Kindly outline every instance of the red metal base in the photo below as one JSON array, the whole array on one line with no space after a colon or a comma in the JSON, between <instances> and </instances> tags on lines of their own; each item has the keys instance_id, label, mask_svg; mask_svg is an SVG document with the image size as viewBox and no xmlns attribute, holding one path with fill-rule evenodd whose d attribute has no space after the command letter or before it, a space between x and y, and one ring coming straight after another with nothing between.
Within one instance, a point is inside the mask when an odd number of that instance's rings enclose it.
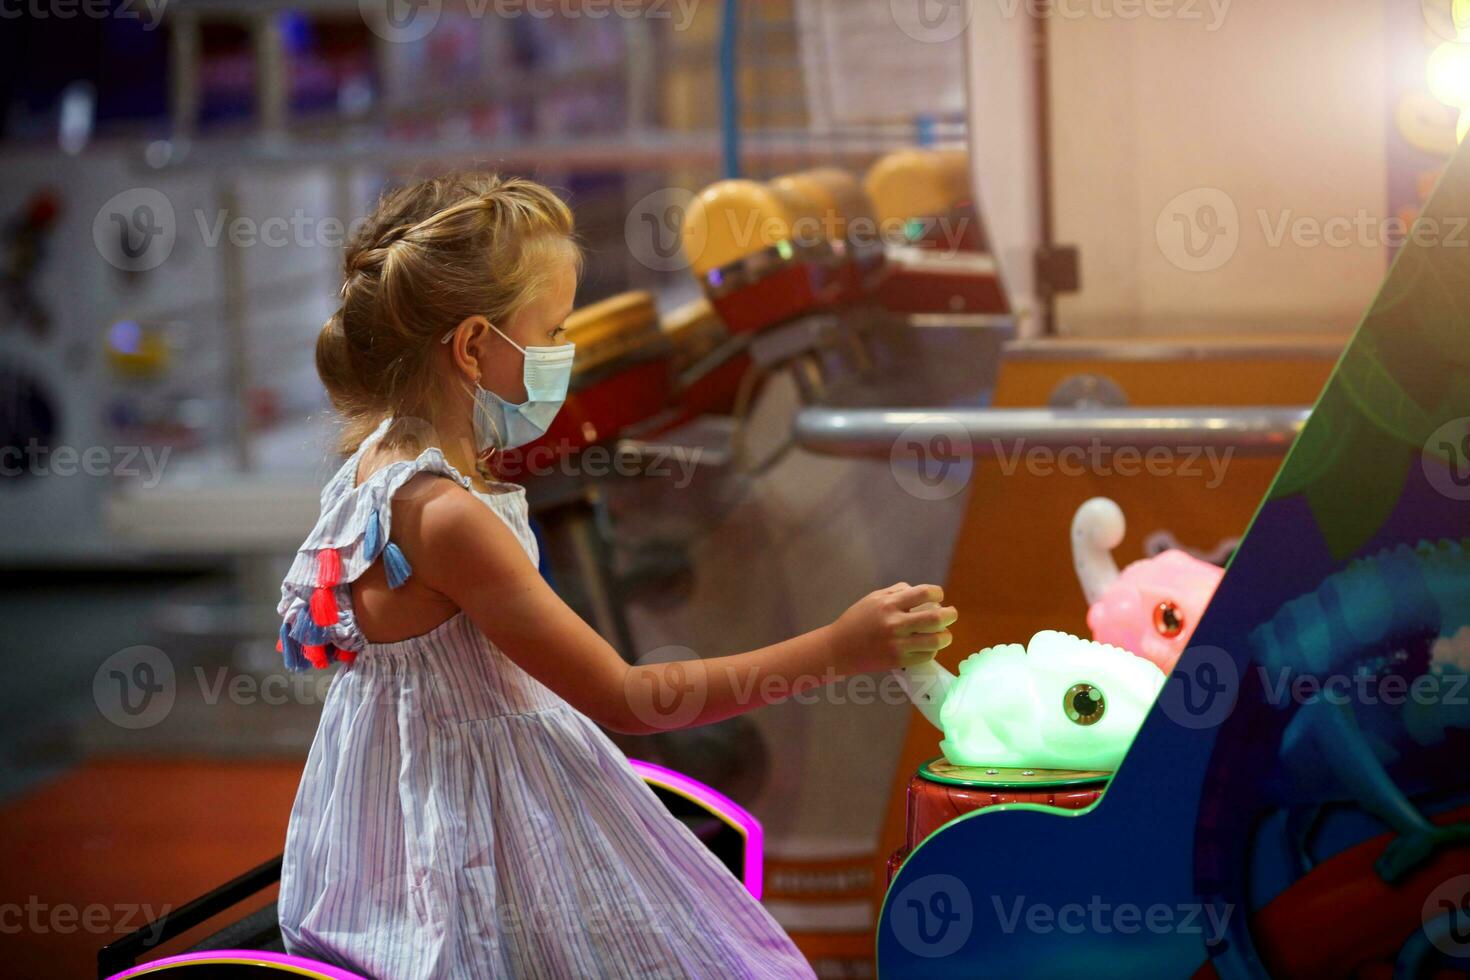
<instances>
[{"instance_id":1,"label":"red metal base","mask_svg":"<svg viewBox=\"0 0 1470 980\"><path fill-rule=\"evenodd\" d=\"M928 837L948 823L967 814L992 807L1021 803L1047 806L1067 810L1082 810L1099 799L1107 785L1106 779L1057 786L973 788L941 783L916 772L908 785L905 845L889 857L887 868L890 882L908 855Z\"/></svg>"}]
</instances>

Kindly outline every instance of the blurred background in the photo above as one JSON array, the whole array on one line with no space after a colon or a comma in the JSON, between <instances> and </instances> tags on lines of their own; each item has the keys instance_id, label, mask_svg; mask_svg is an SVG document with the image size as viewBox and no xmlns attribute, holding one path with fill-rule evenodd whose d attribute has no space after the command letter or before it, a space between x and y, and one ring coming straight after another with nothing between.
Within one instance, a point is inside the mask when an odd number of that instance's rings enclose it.
<instances>
[{"instance_id":1,"label":"blurred background","mask_svg":"<svg viewBox=\"0 0 1470 980\"><path fill-rule=\"evenodd\" d=\"M544 574L629 659L734 653L825 624L864 592L900 579L940 581L978 546L956 544L977 475L968 456L935 474L899 451L899 427L861 448L830 438L851 411L1025 405L1091 409L1148 402L1093 368L1031 381L1025 367L1064 356L1147 361L1166 380L1211 344L1324 371L1363 310L1459 134L1470 97L1470 62L1448 2L1218 0L1214 2L841 0L427 0L33 0L0 5L0 644L13 679L0 688L0 941L21 976L87 975L103 944L276 853L329 675L286 675L274 646L279 581L336 466L336 425L312 365L316 332L336 307L343 237L386 187L455 168L528 174L565 194L588 257L578 296L579 377L548 465L524 475L548 555ZM691 774L748 807L767 827L767 903L827 976L870 976L874 865L911 709L882 685L872 698L784 706L703 730L623 741L629 753ZM776 220L777 233L732 237L733 215ZM1037 530L1036 552L1064 551L1064 524ZM998 551L986 559L1018 575L1032 555ZM1074 582L1035 588L1077 607Z\"/></svg>"}]
</instances>

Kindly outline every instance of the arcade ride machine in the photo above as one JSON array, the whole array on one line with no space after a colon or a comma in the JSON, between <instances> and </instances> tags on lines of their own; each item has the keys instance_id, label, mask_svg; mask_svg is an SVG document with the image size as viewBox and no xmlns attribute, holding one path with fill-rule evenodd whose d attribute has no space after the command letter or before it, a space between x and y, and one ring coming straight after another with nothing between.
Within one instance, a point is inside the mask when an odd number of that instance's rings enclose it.
<instances>
[{"instance_id":1,"label":"arcade ride machine","mask_svg":"<svg viewBox=\"0 0 1470 980\"><path fill-rule=\"evenodd\" d=\"M968 754L953 731L981 720L964 701L964 677L919 691L941 702L945 757L920 765L909 798L911 852L897 854L877 936L879 975L941 977L1046 975L1278 977L1463 975L1470 967L1470 709L1465 639L1470 636L1470 494L1465 473L1470 462L1470 339L1462 310L1470 294L1470 258L1458 249L1414 241L1401 252L1199 616L1211 575L1170 551L1120 573L1098 559L1124 537L1115 507L1092 500L1073 526L1078 572L1091 605L1086 622L1159 670L1160 693L1112 778L1092 772L1094 798L999 799L1015 777ZM1037 652L1037 635L1020 674L1039 694L1044 725L1082 759L1126 687L1101 660L1070 677ZM1470 152L1462 149L1449 165L1419 221L1444 221L1470 207ZM991 646L966 662L993 663L1005 649ZM1051 761L1044 747L996 746ZM1047 778L1057 792L1089 774ZM1058 624L1033 619L1009 638Z\"/></svg>"},{"instance_id":2,"label":"arcade ride machine","mask_svg":"<svg viewBox=\"0 0 1470 980\"><path fill-rule=\"evenodd\" d=\"M962 509L954 534L945 599L965 612L954 628L955 643L941 659L953 669L961 654L1000 643L1022 642L1043 626L1089 636L1083 591L1063 583L1078 581L1064 538L1081 504L1094 496L1115 500L1128 519L1109 543L1121 564L1174 550L1222 565L1290 446L1343 345L1333 337L1091 340L1029 337L1008 341L1001 352L993 396L983 404L808 405L794 420L798 446L814 454L884 460L922 509L958 501ZM1080 808L1098 796L1107 776L1085 772L1049 773L1032 766L988 766L960 777L927 764L939 756L935 726L911 712L897 759L868 879L875 915L889 879L910 850L947 818L980 806L1043 802Z\"/></svg>"}]
</instances>

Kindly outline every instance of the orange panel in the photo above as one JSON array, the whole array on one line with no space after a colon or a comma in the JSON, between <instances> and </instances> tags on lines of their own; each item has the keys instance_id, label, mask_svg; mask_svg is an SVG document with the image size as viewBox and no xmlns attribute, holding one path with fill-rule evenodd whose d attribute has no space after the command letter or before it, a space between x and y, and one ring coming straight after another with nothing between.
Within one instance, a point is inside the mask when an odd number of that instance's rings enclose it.
<instances>
[{"instance_id":1,"label":"orange panel","mask_svg":"<svg viewBox=\"0 0 1470 980\"><path fill-rule=\"evenodd\" d=\"M5 834L0 846L0 890L27 920L19 933L7 936L6 975L21 977L82 977L95 975L98 948L280 853L302 766L301 761L221 761L162 759L114 759L89 762L0 809ZM273 889L235 910L168 943L146 958L177 952L274 899Z\"/></svg>"},{"instance_id":2,"label":"orange panel","mask_svg":"<svg viewBox=\"0 0 1470 980\"><path fill-rule=\"evenodd\" d=\"M998 407L1033 407L1045 405L1049 394L1061 380L1079 374L1103 374L1127 392L1130 406L1171 406L1232 405L1289 406L1313 403L1348 339L1345 335L1277 338L1224 338L1208 341L1180 341L1164 339L1132 339L1115 341L1041 340L1009 344L993 402Z\"/></svg>"}]
</instances>

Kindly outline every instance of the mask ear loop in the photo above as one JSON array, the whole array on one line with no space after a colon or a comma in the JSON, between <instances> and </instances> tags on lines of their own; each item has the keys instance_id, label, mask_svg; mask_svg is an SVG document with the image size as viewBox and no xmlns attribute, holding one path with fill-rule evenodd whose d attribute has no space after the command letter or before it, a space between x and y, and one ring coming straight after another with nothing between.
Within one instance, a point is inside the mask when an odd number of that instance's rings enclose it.
<instances>
[{"instance_id":1,"label":"mask ear loop","mask_svg":"<svg viewBox=\"0 0 1470 980\"><path fill-rule=\"evenodd\" d=\"M523 354L527 353L526 349L522 347L497 327L494 323L487 320L487 325L499 335L508 343ZM457 332L458 327L456 327L445 334L439 342L444 345L449 344Z\"/></svg>"},{"instance_id":2,"label":"mask ear loop","mask_svg":"<svg viewBox=\"0 0 1470 980\"><path fill-rule=\"evenodd\" d=\"M500 483L490 465L504 440L504 436L492 416L487 413L482 416L493 432L494 437L493 444L486 450L475 458L475 464L478 475L488 484ZM475 406L474 411L478 417L481 413L479 406L479 399L471 393ZM480 384L480 378L476 378L475 389L484 390Z\"/></svg>"},{"instance_id":3,"label":"mask ear loop","mask_svg":"<svg viewBox=\"0 0 1470 980\"><path fill-rule=\"evenodd\" d=\"M495 444L475 458L476 473L488 484L499 482L489 464L499 450L499 444L503 442L504 438L493 418L487 414L484 418L494 433ZM457 333L457 327L445 333L439 342L443 345L448 345ZM475 405L474 411L479 415L478 398L472 391L472 401ZM475 383L475 389L484 390L480 384L481 378L477 376ZM504 338L505 335L491 324L492 328Z\"/></svg>"},{"instance_id":4,"label":"mask ear loop","mask_svg":"<svg viewBox=\"0 0 1470 980\"><path fill-rule=\"evenodd\" d=\"M475 459L476 470L479 476L487 483L496 483L500 482L490 465L504 440L504 435L500 430L493 417L486 415L485 419L494 433L495 444ZM525 358L529 360L529 351L513 340L492 322L487 320L487 325ZM439 341L442 345L448 345L453 339L458 330L457 326L445 334ZM475 383L477 389L483 390L478 376ZM472 395L476 405L475 410L478 416L478 398Z\"/></svg>"}]
</instances>

